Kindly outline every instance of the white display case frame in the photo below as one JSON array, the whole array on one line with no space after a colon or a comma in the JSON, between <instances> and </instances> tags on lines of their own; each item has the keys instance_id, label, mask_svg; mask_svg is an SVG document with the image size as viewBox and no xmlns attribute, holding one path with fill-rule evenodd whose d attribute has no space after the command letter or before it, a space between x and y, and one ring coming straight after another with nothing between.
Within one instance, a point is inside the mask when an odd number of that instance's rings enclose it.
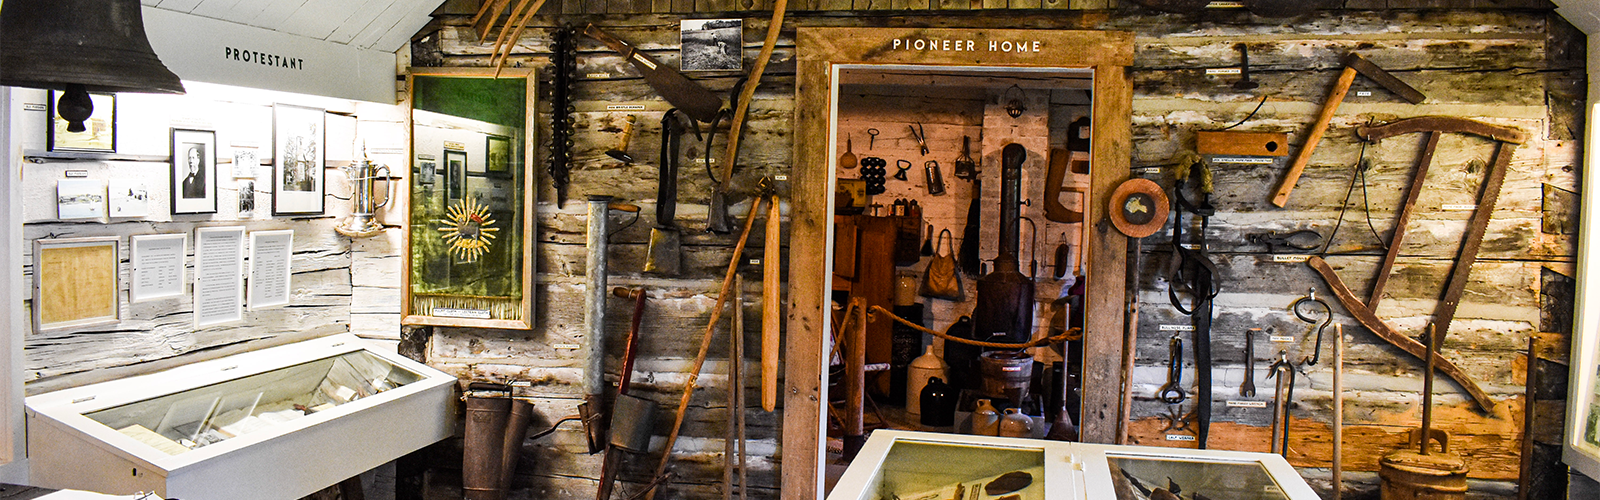
<instances>
[{"instance_id":1,"label":"white display case frame","mask_svg":"<svg viewBox=\"0 0 1600 500\"><path fill-rule=\"evenodd\" d=\"M1068 500L1116 500L1108 458L1125 458L1261 465L1289 500L1320 500L1319 496L1282 456L1266 453L1077 443L1045 440L892 430L873 431L868 440L829 494L826 500L878 500L872 488L879 480L883 464L896 443L916 443L1006 448L1041 451L1044 458L1044 498ZM948 469L952 463L929 464L931 468Z\"/></svg>"},{"instance_id":2,"label":"white display case frame","mask_svg":"<svg viewBox=\"0 0 1600 500\"><path fill-rule=\"evenodd\" d=\"M455 377L345 333L186 365L160 372L32 396L26 399L31 484L41 487L84 490L121 495L153 491L166 499L295 500L453 435L454 427ZM85 416L90 413L362 350L422 377L415 382L172 456Z\"/></svg>"},{"instance_id":3,"label":"white display case frame","mask_svg":"<svg viewBox=\"0 0 1600 500\"><path fill-rule=\"evenodd\" d=\"M1584 151L1584 172L1581 189L1581 209L1577 248L1576 292L1573 312L1574 322L1570 339L1571 344L1565 429L1564 428L1562 461L1592 479L1600 479L1600 447L1584 438L1590 430L1590 414L1596 403L1597 370L1600 366L1600 309L1600 283L1596 283L1593 274L1600 271L1600 241L1596 241L1596 224L1600 224L1600 176L1593 175L1586 166L1593 165L1596 158L1595 147L1600 147L1600 127L1590 127ZM1600 117L1592 97L1588 115L1589 123ZM1530 362L1528 369L1536 369Z\"/></svg>"}]
</instances>

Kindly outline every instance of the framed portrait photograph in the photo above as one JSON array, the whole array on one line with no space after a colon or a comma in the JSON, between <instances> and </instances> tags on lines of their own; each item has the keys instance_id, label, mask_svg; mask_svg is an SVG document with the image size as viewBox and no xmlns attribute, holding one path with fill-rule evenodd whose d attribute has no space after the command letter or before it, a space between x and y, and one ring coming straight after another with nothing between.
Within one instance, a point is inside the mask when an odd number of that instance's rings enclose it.
<instances>
[{"instance_id":1,"label":"framed portrait photograph","mask_svg":"<svg viewBox=\"0 0 1600 500\"><path fill-rule=\"evenodd\" d=\"M272 211L275 215L322 214L324 210L325 176L325 110L284 104L273 104L273 172L270 190L274 193Z\"/></svg>"},{"instance_id":2,"label":"framed portrait photograph","mask_svg":"<svg viewBox=\"0 0 1600 500\"><path fill-rule=\"evenodd\" d=\"M511 177L510 156L511 143L509 137L486 135L485 161L487 175L493 177Z\"/></svg>"},{"instance_id":3,"label":"framed portrait photograph","mask_svg":"<svg viewBox=\"0 0 1600 500\"><path fill-rule=\"evenodd\" d=\"M85 130L81 132L72 132L67 130L69 123L58 115L57 102L61 95L60 91L50 90L48 100L47 150L52 151L116 152L116 95L108 93L89 93L93 110L88 120L84 122Z\"/></svg>"},{"instance_id":4,"label":"framed portrait photograph","mask_svg":"<svg viewBox=\"0 0 1600 500\"><path fill-rule=\"evenodd\" d=\"M34 240L33 328L36 333L81 327L114 324L120 321L119 292L119 238L115 236L42 239Z\"/></svg>"},{"instance_id":5,"label":"framed portrait photograph","mask_svg":"<svg viewBox=\"0 0 1600 500\"><path fill-rule=\"evenodd\" d=\"M467 169L467 155L466 151L444 150L444 161L446 165L446 198L454 200L464 199L466 195Z\"/></svg>"},{"instance_id":6,"label":"framed portrait photograph","mask_svg":"<svg viewBox=\"0 0 1600 500\"><path fill-rule=\"evenodd\" d=\"M171 213L175 215L182 214L200 214L217 212L217 168L216 135L214 131L191 130L173 128L171 132L172 167L171 172Z\"/></svg>"}]
</instances>

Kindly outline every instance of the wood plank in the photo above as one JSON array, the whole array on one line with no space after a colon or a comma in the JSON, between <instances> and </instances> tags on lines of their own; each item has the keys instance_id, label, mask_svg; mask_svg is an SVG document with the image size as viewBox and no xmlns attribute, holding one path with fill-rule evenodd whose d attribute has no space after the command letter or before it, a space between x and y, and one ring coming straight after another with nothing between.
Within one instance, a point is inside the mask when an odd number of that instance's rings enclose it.
<instances>
[{"instance_id":1,"label":"wood plank","mask_svg":"<svg viewBox=\"0 0 1600 500\"><path fill-rule=\"evenodd\" d=\"M1125 261L1128 241L1103 221L1110 197L1117 184L1127 179L1131 145L1129 121L1132 92L1125 68L1099 64L1096 69L1092 131L1094 138L1091 155L1089 202L1084 221L1101 221L1093 226L1087 246L1086 262L1087 280L1097 286L1085 296L1084 350L1088 353L1122 353ZM1118 409L1121 401L1121 356L1084 356L1080 418L1080 438L1085 442L1112 443L1116 437Z\"/></svg>"},{"instance_id":2,"label":"wood plank","mask_svg":"<svg viewBox=\"0 0 1600 500\"><path fill-rule=\"evenodd\" d=\"M825 436L821 434L825 420L822 387L827 340L830 335L827 293L830 288L827 257L830 245L829 207L833 172L828 168L829 160L826 150L814 146L828 143L827 119L832 98L829 68L825 59L806 59L797 64L797 88L794 118L795 133L790 238L787 340L785 347L784 414L782 463L793 465L782 469L781 489L788 498L816 498L822 464ZM799 39L800 54L818 53L818 39L806 37L807 28L801 28Z\"/></svg>"}]
</instances>

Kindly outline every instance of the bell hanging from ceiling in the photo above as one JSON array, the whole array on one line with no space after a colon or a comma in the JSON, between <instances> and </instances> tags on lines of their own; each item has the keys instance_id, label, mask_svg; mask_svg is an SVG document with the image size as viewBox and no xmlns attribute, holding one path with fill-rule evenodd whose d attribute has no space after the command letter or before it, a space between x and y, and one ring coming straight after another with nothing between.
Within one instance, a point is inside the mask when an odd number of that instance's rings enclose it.
<instances>
[{"instance_id":1,"label":"bell hanging from ceiling","mask_svg":"<svg viewBox=\"0 0 1600 500\"><path fill-rule=\"evenodd\" d=\"M0 85L64 91L56 107L62 117L70 122L69 131L83 131L83 123L93 112L88 92L184 93L184 88L178 77L162 64L146 38L139 0L6 0L0 10Z\"/></svg>"}]
</instances>

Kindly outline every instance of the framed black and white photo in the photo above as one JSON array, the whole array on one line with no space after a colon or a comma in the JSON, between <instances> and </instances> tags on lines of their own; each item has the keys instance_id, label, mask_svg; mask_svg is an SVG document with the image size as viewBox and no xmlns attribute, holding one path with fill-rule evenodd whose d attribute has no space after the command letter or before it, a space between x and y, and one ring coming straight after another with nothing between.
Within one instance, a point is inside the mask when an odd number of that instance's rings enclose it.
<instances>
[{"instance_id":1,"label":"framed black and white photo","mask_svg":"<svg viewBox=\"0 0 1600 500\"><path fill-rule=\"evenodd\" d=\"M255 179L240 179L236 181L239 201L238 213L240 217L248 217L252 215L255 209Z\"/></svg>"},{"instance_id":2,"label":"framed black and white photo","mask_svg":"<svg viewBox=\"0 0 1600 500\"><path fill-rule=\"evenodd\" d=\"M57 182L57 218L62 219L98 219L106 216L106 194L107 190L105 181L94 179L62 179Z\"/></svg>"},{"instance_id":3,"label":"framed black and white photo","mask_svg":"<svg viewBox=\"0 0 1600 500\"><path fill-rule=\"evenodd\" d=\"M511 177L511 171L509 162L511 143L508 137L492 135L486 135L486 151L485 155L486 171L489 176L496 177Z\"/></svg>"},{"instance_id":4,"label":"framed black and white photo","mask_svg":"<svg viewBox=\"0 0 1600 500\"><path fill-rule=\"evenodd\" d=\"M272 188L274 194L272 211L274 215L319 214L324 213L325 173L325 111L321 109L282 104L273 104L273 134L274 138Z\"/></svg>"},{"instance_id":5,"label":"framed black and white photo","mask_svg":"<svg viewBox=\"0 0 1600 500\"><path fill-rule=\"evenodd\" d=\"M445 150L444 157L446 176L446 198L452 200L464 199L466 195L467 155L466 151Z\"/></svg>"},{"instance_id":6,"label":"framed black and white photo","mask_svg":"<svg viewBox=\"0 0 1600 500\"><path fill-rule=\"evenodd\" d=\"M436 161L428 160L430 161L419 161L418 173L417 182L431 186L435 183L436 173Z\"/></svg>"},{"instance_id":7,"label":"framed black and white photo","mask_svg":"<svg viewBox=\"0 0 1600 500\"><path fill-rule=\"evenodd\" d=\"M69 122L59 116L56 104L62 93L52 89L49 93L48 102L47 150L52 151L116 152L116 95L108 93L89 93L93 109L89 118L84 122L85 130L81 132L71 132L67 130Z\"/></svg>"},{"instance_id":8,"label":"framed black and white photo","mask_svg":"<svg viewBox=\"0 0 1600 500\"><path fill-rule=\"evenodd\" d=\"M215 132L173 128L171 132L172 167L171 172L171 214L192 214L213 213L217 212L217 173Z\"/></svg>"},{"instance_id":9,"label":"framed black and white photo","mask_svg":"<svg viewBox=\"0 0 1600 500\"><path fill-rule=\"evenodd\" d=\"M714 19L710 20L680 20L681 46L681 67L683 71L740 70L742 65L742 19Z\"/></svg>"}]
</instances>

